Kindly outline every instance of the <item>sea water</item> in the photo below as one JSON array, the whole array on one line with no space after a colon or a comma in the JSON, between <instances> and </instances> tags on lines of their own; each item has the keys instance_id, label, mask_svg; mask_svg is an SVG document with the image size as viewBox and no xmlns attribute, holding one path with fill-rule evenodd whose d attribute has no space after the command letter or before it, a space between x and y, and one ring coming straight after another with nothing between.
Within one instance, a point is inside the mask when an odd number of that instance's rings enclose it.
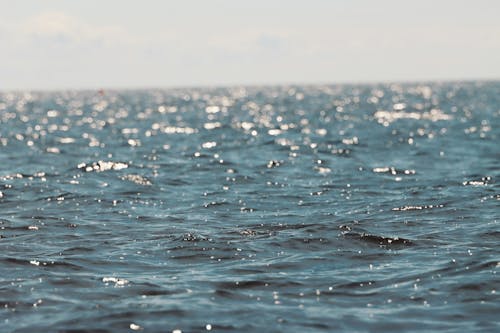
<instances>
[{"instance_id":1,"label":"sea water","mask_svg":"<svg viewBox=\"0 0 500 333\"><path fill-rule=\"evenodd\" d=\"M499 332L500 208L500 82L392 83L388 84L249 87L119 91L0 92L0 332L333 332L418 331Z\"/></svg>"}]
</instances>

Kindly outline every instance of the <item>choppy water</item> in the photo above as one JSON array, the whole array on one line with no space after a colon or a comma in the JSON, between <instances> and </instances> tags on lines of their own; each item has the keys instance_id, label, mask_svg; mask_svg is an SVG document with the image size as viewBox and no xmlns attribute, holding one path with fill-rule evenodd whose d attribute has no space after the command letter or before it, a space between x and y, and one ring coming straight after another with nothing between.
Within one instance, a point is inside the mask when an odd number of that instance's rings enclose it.
<instances>
[{"instance_id":1,"label":"choppy water","mask_svg":"<svg viewBox=\"0 0 500 333\"><path fill-rule=\"evenodd\" d=\"M300 86L250 88L0 94L0 331L5 332L179 332L241 332L420 331L491 332L500 330L499 238L500 82L494 82L444 83L343 86Z\"/></svg>"}]
</instances>

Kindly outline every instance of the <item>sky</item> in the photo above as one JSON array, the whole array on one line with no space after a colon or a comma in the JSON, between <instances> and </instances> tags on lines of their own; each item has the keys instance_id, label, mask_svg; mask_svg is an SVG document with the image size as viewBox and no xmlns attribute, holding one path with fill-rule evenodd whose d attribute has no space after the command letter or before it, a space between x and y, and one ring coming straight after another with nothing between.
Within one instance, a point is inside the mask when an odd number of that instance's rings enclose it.
<instances>
[{"instance_id":1,"label":"sky","mask_svg":"<svg viewBox=\"0 0 500 333\"><path fill-rule=\"evenodd\" d=\"M368 82L448 80L500 79L500 0L406 0L279 0L143 0L139 1L119 0L0 0L0 90L35 90L125 88L158 88L204 86L347 83Z\"/></svg>"}]
</instances>

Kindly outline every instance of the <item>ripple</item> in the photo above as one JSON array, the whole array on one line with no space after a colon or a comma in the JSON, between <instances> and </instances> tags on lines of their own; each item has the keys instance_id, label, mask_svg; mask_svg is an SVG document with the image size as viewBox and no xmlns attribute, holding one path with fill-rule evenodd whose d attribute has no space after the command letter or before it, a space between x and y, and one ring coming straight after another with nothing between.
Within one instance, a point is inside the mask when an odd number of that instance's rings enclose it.
<instances>
[{"instance_id":1,"label":"ripple","mask_svg":"<svg viewBox=\"0 0 500 333\"><path fill-rule=\"evenodd\" d=\"M123 169L128 168L128 164L122 162L104 161L97 161L99 162L94 162L89 165L82 163L78 164L78 168L85 171L86 172L101 172L111 170L119 170Z\"/></svg>"},{"instance_id":2,"label":"ripple","mask_svg":"<svg viewBox=\"0 0 500 333\"><path fill-rule=\"evenodd\" d=\"M438 208L442 208L445 206L442 204L439 204L435 205L423 205L409 206L405 206L392 208L392 211L414 211L432 209Z\"/></svg>"},{"instance_id":3,"label":"ripple","mask_svg":"<svg viewBox=\"0 0 500 333\"><path fill-rule=\"evenodd\" d=\"M465 186L484 186L488 185L492 181L491 177L487 176L485 177L483 177L479 180L474 180L464 181L463 184Z\"/></svg>"},{"instance_id":4,"label":"ripple","mask_svg":"<svg viewBox=\"0 0 500 333\"><path fill-rule=\"evenodd\" d=\"M355 85L293 85L289 86L45 92L0 92L0 141L2 161L0 165L0 303L3 332L111 332L132 331L157 332L236 331L411 331L418 327L427 331L493 331L497 328L498 262L498 143L499 133L498 82L399 83Z\"/></svg>"},{"instance_id":5,"label":"ripple","mask_svg":"<svg viewBox=\"0 0 500 333\"><path fill-rule=\"evenodd\" d=\"M349 231L342 234L345 237L362 241L362 242L369 243L377 244L383 246L397 246L399 245L408 246L415 245L413 241L409 239L397 237L386 237L377 235L362 233L358 233Z\"/></svg>"},{"instance_id":6,"label":"ripple","mask_svg":"<svg viewBox=\"0 0 500 333\"><path fill-rule=\"evenodd\" d=\"M115 287L119 287L124 286L130 283L128 280L122 278L110 277L103 277L101 281L107 285L115 283L114 284Z\"/></svg>"},{"instance_id":7,"label":"ripple","mask_svg":"<svg viewBox=\"0 0 500 333\"><path fill-rule=\"evenodd\" d=\"M373 172L376 173L388 173L392 175L396 175L400 174L401 175L412 175L416 174L416 171L414 170L408 169L410 170L402 169L397 169L394 167L376 167L378 168L373 168Z\"/></svg>"},{"instance_id":8,"label":"ripple","mask_svg":"<svg viewBox=\"0 0 500 333\"><path fill-rule=\"evenodd\" d=\"M429 120L433 122L451 120L453 119L453 116L445 113L438 109L433 109L428 112L418 112L396 111L379 111L375 112L374 116L377 121L382 124L387 125L395 121L403 119L416 120Z\"/></svg>"},{"instance_id":9,"label":"ripple","mask_svg":"<svg viewBox=\"0 0 500 333\"><path fill-rule=\"evenodd\" d=\"M139 185L146 186L150 186L152 185L151 181L144 177L139 175L133 174L128 174L121 177L122 180L126 180L134 183Z\"/></svg>"}]
</instances>

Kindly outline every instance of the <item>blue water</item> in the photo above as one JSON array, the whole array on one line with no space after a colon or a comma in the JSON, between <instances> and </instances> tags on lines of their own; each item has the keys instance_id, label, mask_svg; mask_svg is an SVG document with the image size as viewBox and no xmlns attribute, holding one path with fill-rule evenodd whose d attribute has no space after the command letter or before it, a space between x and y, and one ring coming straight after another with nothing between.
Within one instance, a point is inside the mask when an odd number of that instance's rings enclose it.
<instances>
[{"instance_id":1,"label":"blue water","mask_svg":"<svg viewBox=\"0 0 500 333\"><path fill-rule=\"evenodd\" d=\"M397 332L406 331L499 332L500 204L500 81L363 85L297 86L127 91L37 92L0 93L0 328L1 332L296 332Z\"/></svg>"}]
</instances>

